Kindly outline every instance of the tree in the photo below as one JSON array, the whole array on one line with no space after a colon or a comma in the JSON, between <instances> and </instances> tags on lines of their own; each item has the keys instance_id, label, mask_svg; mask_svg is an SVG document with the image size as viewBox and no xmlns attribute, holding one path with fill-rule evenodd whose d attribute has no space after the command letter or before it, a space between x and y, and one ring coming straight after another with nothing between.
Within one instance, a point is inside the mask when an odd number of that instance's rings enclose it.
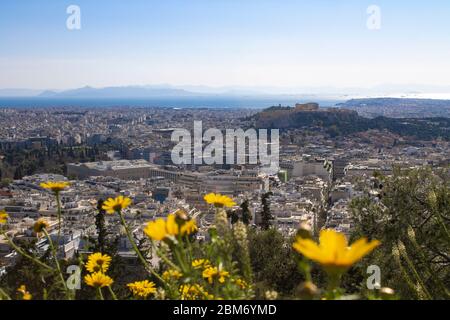
<instances>
[{"instance_id":1,"label":"tree","mask_svg":"<svg viewBox=\"0 0 450 320\"><path fill-rule=\"evenodd\" d=\"M262 195L262 205L263 209L261 215L262 220L261 221L261 227L263 230L267 230L270 228L273 217L270 210L270 204L269 199L273 194L272 192L268 192Z\"/></svg>"},{"instance_id":2,"label":"tree","mask_svg":"<svg viewBox=\"0 0 450 320\"><path fill-rule=\"evenodd\" d=\"M33 299L37 300L46 298L51 299L63 299L64 295L59 285L57 285L59 280L58 275L54 272L49 271L36 264L30 263L30 260L18 254L14 264L6 268L6 273L0 280L0 285L12 298L16 298L18 294L16 289L22 284L26 284L27 290L33 295ZM39 256L41 261L48 264L51 264L51 258L50 249L46 251L43 255L40 255L35 245L35 241L31 242L16 243L20 248L29 254L35 256Z\"/></svg>"},{"instance_id":3,"label":"tree","mask_svg":"<svg viewBox=\"0 0 450 320\"><path fill-rule=\"evenodd\" d=\"M229 210L228 212L227 210L227 215L230 220L232 225L236 224L239 220L239 216L237 211L235 210Z\"/></svg>"},{"instance_id":4,"label":"tree","mask_svg":"<svg viewBox=\"0 0 450 320\"><path fill-rule=\"evenodd\" d=\"M95 223L97 231L97 235L96 250L98 252L105 253L107 242L107 231L105 225L105 210L102 208L104 201L103 199L100 199L97 206L98 212L95 217Z\"/></svg>"},{"instance_id":5,"label":"tree","mask_svg":"<svg viewBox=\"0 0 450 320\"><path fill-rule=\"evenodd\" d=\"M15 169L14 176L14 180L16 180L21 179L23 175L22 171L22 167L20 166L19 166Z\"/></svg>"},{"instance_id":6,"label":"tree","mask_svg":"<svg viewBox=\"0 0 450 320\"><path fill-rule=\"evenodd\" d=\"M242 220L245 225L249 225L251 221L252 217L249 207L249 200L247 199L241 204L242 216Z\"/></svg>"},{"instance_id":7,"label":"tree","mask_svg":"<svg viewBox=\"0 0 450 320\"><path fill-rule=\"evenodd\" d=\"M302 276L298 270L294 252L291 248L291 240L286 238L280 233L275 228L261 231L252 230L249 234L249 243L250 257L254 278L257 298L264 298L264 291L274 289L282 296L288 298L292 295L295 289L303 280Z\"/></svg>"},{"instance_id":8,"label":"tree","mask_svg":"<svg viewBox=\"0 0 450 320\"><path fill-rule=\"evenodd\" d=\"M0 182L0 186L3 187L7 187L11 184L12 180L7 178L3 178Z\"/></svg>"},{"instance_id":9,"label":"tree","mask_svg":"<svg viewBox=\"0 0 450 320\"><path fill-rule=\"evenodd\" d=\"M395 168L392 176L388 177L378 176L380 180L381 193L379 199L367 196L353 200L351 206L352 214L355 225L353 236L357 238L363 235L380 240L382 244L373 257L382 270L384 285L394 287L403 299L450 299L450 257L448 249L450 245L450 173L448 169L432 171L428 168L405 170Z\"/></svg>"}]
</instances>

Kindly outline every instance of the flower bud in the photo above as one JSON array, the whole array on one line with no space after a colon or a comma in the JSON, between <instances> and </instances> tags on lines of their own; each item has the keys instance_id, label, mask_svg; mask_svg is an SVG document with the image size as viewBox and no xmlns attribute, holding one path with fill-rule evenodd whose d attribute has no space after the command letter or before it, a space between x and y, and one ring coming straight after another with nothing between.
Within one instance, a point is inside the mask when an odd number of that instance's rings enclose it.
<instances>
[{"instance_id":1,"label":"flower bud","mask_svg":"<svg viewBox=\"0 0 450 320\"><path fill-rule=\"evenodd\" d=\"M215 216L215 223L219 236L224 236L229 230L229 226L227 214L225 211L226 210L218 210Z\"/></svg>"},{"instance_id":2,"label":"flower bud","mask_svg":"<svg viewBox=\"0 0 450 320\"><path fill-rule=\"evenodd\" d=\"M40 219L36 221L33 227L33 231L37 234L39 234L43 232L44 228L47 229L48 229L49 225L47 221L44 219Z\"/></svg>"},{"instance_id":3,"label":"flower bud","mask_svg":"<svg viewBox=\"0 0 450 320\"><path fill-rule=\"evenodd\" d=\"M189 217L187 213L184 209L179 209L174 212L174 213L178 219L185 221L189 220Z\"/></svg>"},{"instance_id":4,"label":"flower bud","mask_svg":"<svg viewBox=\"0 0 450 320\"><path fill-rule=\"evenodd\" d=\"M268 300L276 300L278 297L278 292L273 290L269 290L265 292L265 298Z\"/></svg>"}]
</instances>

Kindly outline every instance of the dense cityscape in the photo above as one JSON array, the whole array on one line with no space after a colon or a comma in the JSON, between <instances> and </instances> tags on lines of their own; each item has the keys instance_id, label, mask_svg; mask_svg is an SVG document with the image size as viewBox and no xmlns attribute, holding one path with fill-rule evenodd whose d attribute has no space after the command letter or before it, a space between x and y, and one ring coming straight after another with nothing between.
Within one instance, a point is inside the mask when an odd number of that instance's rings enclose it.
<instances>
[{"instance_id":1,"label":"dense cityscape","mask_svg":"<svg viewBox=\"0 0 450 320\"><path fill-rule=\"evenodd\" d=\"M53 240L59 239L58 257L69 261L90 252L93 240L99 236L96 223L99 199L114 198L118 193L132 199L133 207L127 212L126 219L136 239L146 238L142 231L148 221L166 217L170 213L182 210L197 219L198 230L196 239L209 239L208 231L214 223L214 214L204 199L205 194L214 193L231 197L236 203L229 212L229 221L242 219L245 215L249 226L259 228L268 224L287 239L294 237L300 224L316 235L323 229L332 229L351 237L354 227L351 202L366 197L379 204L383 191L380 176L392 176L395 169L412 170L416 168L430 168L434 171L447 170L450 162L450 134L425 141L410 136L405 137L387 130L370 130L348 134L329 133L328 127L320 127L314 122L301 128L285 128L280 132L279 169L276 174L268 175L256 164L208 164L174 165L171 153L175 143L171 138L175 128L193 129L194 121L202 121L204 128L240 128L249 129L259 126L258 121L281 108L305 117L352 112L341 108L320 108L318 104L310 103L287 107L274 107L263 110L252 109L102 108L95 109L69 108L2 109L0 114L2 166L1 208L10 215L6 233L16 243L33 243L38 255L44 255L50 244L43 238L36 242L35 221L44 218L49 222L48 231ZM134 248L121 229L119 217L106 215L106 229L108 234L117 235L117 254L132 266L136 264ZM39 185L46 181L69 181L71 186L60 194L63 215L61 239L58 234L58 205L52 193ZM13 270L18 258L7 239L1 237L0 242L1 274L7 275L8 270Z\"/></svg>"}]
</instances>

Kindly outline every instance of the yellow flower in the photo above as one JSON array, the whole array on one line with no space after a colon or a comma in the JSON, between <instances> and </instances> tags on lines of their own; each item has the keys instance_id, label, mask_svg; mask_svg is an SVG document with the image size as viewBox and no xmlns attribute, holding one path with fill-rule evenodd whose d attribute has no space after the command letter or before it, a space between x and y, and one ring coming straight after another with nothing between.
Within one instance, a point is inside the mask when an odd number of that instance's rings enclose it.
<instances>
[{"instance_id":1,"label":"yellow flower","mask_svg":"<svg viewBox=\"0 0 450 320\"><path fill-rule=\"evenodd\" d=\"M176 221L176 216L173 214L169 214L166 221L166 231L168 235L172 235L174 236L178 235L179 231L179 227Z\"/></svg>"},{"instance_id":2,"label":"yellow flower","mask_svg":"<svg viewBox=\"0 0 450 320\"><path fill-rule=\"evenodd\" d=\"M196 259L198 260L193 260L191 264L194 269L207 268L211 266L211 264L209 260L205 259Z\"/></svg>"},{"instance_id":3,"label":"yellow flower","mask_svg":"<svg viewBox=\"0 0 450 320\"><path fill-rule=\"evenodd\" d=\"M229 272L221 270L220 270L216 267L209 267L205 269L202 274L203 278L207 279L210 284L212 284L214 279L217 278L220 284L225 282L225 278L229 276Z\"/></svg>"},{"instance_id":4,"label":"yellow flower","mask_svg":"<svg viewBox=\"0 0 450 320\"><path fill-rule=\"evenodd\" d=\"M119 196L115 198L110 198L103 203L102 209L106 211L108 214L112 214L116 212L118 212L128 207L131 203L132 202L130 198L122 196Z\"/></svg>"},{"instance_id":5,"label":"yellow flower","mask_svg":"<svg viewBox=\"0 0 450 320\"><path fill-rule=\"evenodd\" d=\"M42 188L50 190L56 193L60 193L59 192L64 190L66 187L70 186L70 183L68 182L55 182L50 181L42 183L40 185Z\"/></svg>"},{"instance_id":6,"label":"yellow flower","mask_svg":"<svg viewBox=\"0 0 450 320\"><path fill-rule=\"evenodd\" d=\"M38 234L42 233L44 228L47 230L49 228L49 224L46 220L41 218L36 221L33 227L33 231L37 234Z\"/></svg>"},{"instance_id":7,"label":"yellow flower","mask_svg":"<svg viewBox=\"0 0 450 320\"><path fill-rule=\"evenodd\" d=\"M242 279L238 279L240 278L237 279L234 281L236 285L240 287L242 289L246 289L248 286L247 282Z\"/></svg>"},{"instance_id":8,"label":"yellow flower","mask_svg":"<svg viewBox=\"0 0 450 320\"><path fill-rule=\"evenodd\" d=\"M184 284L180 286L179 291L181 295L181 300L190 300L207 299L211 300L214 299L214 296L208 293L201 285L195 284Z\"/></svg>"},{"instance_id":9,"label":"yellow flower","mask_svg":"<svg viewBox=\"0 0 450 320\"><path fill-rule=\"evenodd\" d=\"M169 214L166 220L160 218L155 220L148 223L144 230L144 232L147 236L156 241L161 241L171 236L184 235L189 235L197 230L196 224L194 220L190 220L186 222L180 227L177 221L176 215L172 214Z\"/></svg>"},{"instance_id":10,"label":"yellow flower","mask_svg":"<svg viewBox=\"0 0 450 320\"><path fill-rule=\"evenodd\" d=\"M194 285L185 284L180 286L179 291L181 294L181 300L195 300L198 298L199 292L198 288Z\"/></svg>"},{"instance_id":11,"label":"yellow flower","mask_svg":"<svg viewBox=\"0 0 450 320\"><path fill-rule=\"evenodd\" d=\"M144 298L148 297L150 294L154 294L157 292L154 281L153 283L147 280L143 280L145 281L138 281L133 283L127 284L127 286L133 294L133 295L138 296Z\"/></svg>"},{"instance_id":12,"label":"yellow flower","mask_svg":"<svg viewBox=\"0 0 450 320\"><path fill-rule=\"evenodd\" d=\"M173 269L169 269L169 270L164 271L162 275L162 278L167 281L171 279L175 279L175 280L179 279L183 276L181 272L178 271Z\"/></svg>"},{"instance_id":13,"label":"yellow flower","mask_svg":"<svg viewBox=\"0 0 450 320\"><path fill-rule=\"evenodd\" d=\"M330 229L326 230L322 230L320 234L320 245L309 239L297 238L296 242L293 245L294 249L306 257L321 264L328 273L340 273L344 272L354 264L368 254L375 248L380 245L379 241L375 240L368 242L366 238L359 239L349 247L347 241L347 237L343 234Z\"/></svg>"},{"instance_id":14,"label":"yellow flower","mask_svg":"<svg viewBox=\"0 0 450 320\"><path fill-rule=\"evenodd\" d=\"M85 282L88 286L91 286L96 288L100 288L110 286L113 282L113 280L108 276L100 272L96 272L85 276L84 278Z\"/></svg>"},{"instance_id":15,"label":"yellow flower","mask_svg":"<svg viewBox=\"0 0 450 320\"><path fill-rule=\"evenodd\" d=\"M103 253L92 253L88 258L88 260L85 265L87 270L92 273L99 272L101 272L106 273L109 268L112 259L110 256L102 254Z\"/></svg>"},{"instance_id":16,"label":"yellow flower","mask_svg":"<svg viewBox=\"0 0 450 320\"><path fill-rule=\"evenodd\" d=\"M149 222L144 230L144 233L152 239L157 241L161 241L165 238L167 234L166 229L166 223L164 219L159 218L159 219Z\"/></svg>"},{"instance_id":17,"label":"yellow flower","mask_svg":"<svg viewBox=\"0 0 450 320\"><path fill-rule=\"evenodd\" d=\"M232 207L236 205L236 204L230 197L223 195L212 193L211 193L204 196L204 200L209 204L213 204L214 206L219 208L226 207Z\"/></svg>"},{"instance_id":18,"label":"yellow flower","mask_svg":"<svg viewBox=\"0 0 450 320\"><path fill-rule=\"evenodd\" d=\"M5 210L1 210L0 213L0 224L6 224L9 217L9 216L6 212Z\"/></svg>"},{"instance_id":19,"label":"yellow flower","mask_svg":"<svg viewBox=\"0 0 450 320\"><path fill-rule=\"evenodd\" d=\"M22 299L25 300L31 300L32 298L32 296L29 291L28 292L25 285L21 285L17 290L18 292L22 294Z\"/></svg>"},{"instance_id":20,"label":"yellow flower","mask_svg":"<svg viewBox=\"0 0 450 320\"><path fill-rule=\"evenodd\" d=\"M181 235L189 235L197 231L198 229L195 220L191 219L192 220L187 221L181 226L180 231Z\"/></svg>"}]
</instances>

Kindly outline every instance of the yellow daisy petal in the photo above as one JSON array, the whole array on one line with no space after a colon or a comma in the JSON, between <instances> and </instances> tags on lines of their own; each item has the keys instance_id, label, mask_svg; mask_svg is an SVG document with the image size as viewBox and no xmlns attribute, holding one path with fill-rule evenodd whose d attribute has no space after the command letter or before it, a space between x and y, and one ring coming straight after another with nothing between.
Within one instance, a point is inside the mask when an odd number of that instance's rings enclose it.
<instances>
[{"instance_id":1,"label":"yellow daisy petal","mask_svg":"<svg viewBox=\"0 0 450 320\"><path fill-rule=\"evenodd\" d=\"M157 219L157 220L149 222L144 230L144 233L149 237L154 240L159 241L163 240L166 236L167 235L166 228L166 223L164 219Z\"/></svg>"}]
</instances>

